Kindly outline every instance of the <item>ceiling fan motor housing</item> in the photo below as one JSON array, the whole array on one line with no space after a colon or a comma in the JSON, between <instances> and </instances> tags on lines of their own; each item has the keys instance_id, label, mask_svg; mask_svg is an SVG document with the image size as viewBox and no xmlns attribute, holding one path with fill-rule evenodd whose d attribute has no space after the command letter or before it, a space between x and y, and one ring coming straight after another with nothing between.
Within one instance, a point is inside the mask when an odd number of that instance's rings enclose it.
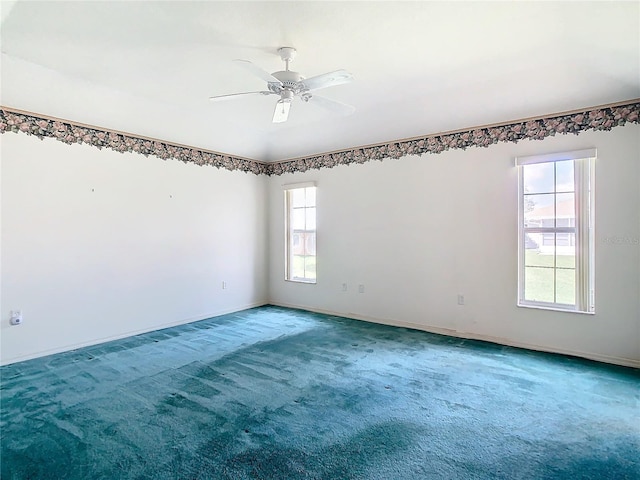
<instances>
[{"instance_id":1,"label":"ceiling fan motor housing","mask_svg":"<svg viewBox=\"0 0 640 480\"><path fill-rule=\"evenodd\" d=\"M305 89L299 82L305 78L300 73L287 70L285 71L280 71L272 73L272 76L279 80L279 84L275 82L269 82L268 85L269 90L275 93L281 94L284 89L292 92L296 95L300 94Z\"/></svg>"}]
</instances>

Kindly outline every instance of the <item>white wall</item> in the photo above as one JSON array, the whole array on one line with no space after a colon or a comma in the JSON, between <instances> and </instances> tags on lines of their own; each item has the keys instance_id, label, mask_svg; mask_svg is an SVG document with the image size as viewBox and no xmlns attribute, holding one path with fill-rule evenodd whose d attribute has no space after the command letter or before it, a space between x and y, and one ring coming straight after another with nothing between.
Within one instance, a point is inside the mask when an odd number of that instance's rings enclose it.
<instances>
[{"instance_id":1,"label":"white wall","mask_svg":"<svg viewBox=\"0 0 640 480\"><path fill-rule=\"evenodd\" d=\"M608 132L593 132L490 147L326 169L268 178L128 154L14 134L1 135L1 245L0 324L2 364L195 320L268 302L340 314L364 319L578 355L621 364L640 366L640 125L631 125ZM516 308L516 215L517 177L512 157L597 146L596 176L596 316ZM282 184L318 180L318 283L314 285L284 282ZM24 314L24 325L9 326L9 312L20 308ZM457 306L457 293L465 294L465 306ZM365 284L365 293L358 294L358 284ZM348 292L340 291L346 281Z\"/></svg>"},{"instance_id":2,"label":"white wall","mask_svg":"<svg viewBox=\"0 0 640 480\"><path fill-rule=\"evenodd\" d=\"M557 352L568 353L620 364L640 366L640 125L630 125L607 132L586 132L579 135L562 135L541 141L531 141L429 155L325 169L269 178L270 298L272 303L340 314L364 319ZM597 146L596 181L596 315L591 315L520 308L516 307L517 273L517 173L513 157ZM317 285L284 282L283 184L310 180L318 181ZM457 305L457 294L464 294L465 306ZM358 284L365 285L365 293L358 293ZM341 291L342 283L348 283L348 292Z\"/></svg>"},{"instance_id":3,"label":"white wall","mask_svg":"<svg viewBox=\"0 0 640 480\"><path fill-rule=\"evenodd\" d=\"M84 145L67 145L51 139L40 140L21 134L6 134L1 137L2 234L1 253L1 364L33 357L263 304L267 301L265 177L132 154L123 154ZM21 309L25 320L21 326L9 326L10 311ZM222 290L222 281L227 281L228 289Z\"/></svg>"}]
</instances>

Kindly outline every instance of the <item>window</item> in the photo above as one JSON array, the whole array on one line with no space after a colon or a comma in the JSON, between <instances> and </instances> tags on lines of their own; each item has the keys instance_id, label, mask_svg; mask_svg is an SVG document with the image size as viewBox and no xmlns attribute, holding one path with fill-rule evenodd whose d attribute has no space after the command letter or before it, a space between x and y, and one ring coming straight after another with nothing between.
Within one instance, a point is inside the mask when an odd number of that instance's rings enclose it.
<instances>
[{"instance_id":1,"label":"window","mask_svg":"<svg viewBox=\"0 0 640 480\"><path fill-rule=\"evenodd\" d=\"M316 283L316 186L312 183L289 185L285 186L286 228L286 264L285 279L298 282Z\"/></svg>"},{"instance_id":2,"label":"window","mask_svg":"<svg viewBox=\"0 0 640 480\"><path fill-rule=\"evenodd\" d=\"M596 150L591 149L555 154L516 158L516 164L519 169L519 258L518 305L590 313L594 313L594 237L593 233L594 219L594 198L593 175Z\"/></svg>"}]
</instances>

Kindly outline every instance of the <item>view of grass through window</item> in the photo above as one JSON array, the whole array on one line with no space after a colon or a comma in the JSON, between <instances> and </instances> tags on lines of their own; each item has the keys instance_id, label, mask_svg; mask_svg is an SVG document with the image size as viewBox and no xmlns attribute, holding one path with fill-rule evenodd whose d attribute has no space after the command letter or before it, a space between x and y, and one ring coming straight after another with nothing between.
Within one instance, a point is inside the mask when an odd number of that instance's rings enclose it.
<instances>
[{"instance_id":1,"label":"view of grass through window","mask_svg":"<svg viewBox=\"0 0 640 480\"><path fill-rule=\"evenodd\" d=\"M543 254L536 250L528 249L525 253L525 299L531 301L566 304L571 305L575 304L576 279L575 274L575 255L555 255Z\"/></svg>"}]
</instances>

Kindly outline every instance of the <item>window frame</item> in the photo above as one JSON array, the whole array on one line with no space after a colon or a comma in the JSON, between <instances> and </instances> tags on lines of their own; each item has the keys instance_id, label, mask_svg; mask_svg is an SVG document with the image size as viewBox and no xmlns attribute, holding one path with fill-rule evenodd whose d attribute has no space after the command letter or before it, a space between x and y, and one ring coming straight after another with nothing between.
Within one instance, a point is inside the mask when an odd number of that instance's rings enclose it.
<instances>
[{"instance_id":1,"label":"window frame","mask_svg":"<svg viewBox=\"0 0 640 480\"><path fill-rule=\"evenodd\" d=\"M285 257L284 268L285 266L285 281L307 284L317 284L317 263L314 267L313 276L296 277L293 273L293 260L294 254L293 250L294 244L293 240L295 232L304 234L305 251L307 247L306 244L311 234L313 237L315 255L304 255L303 258L312 257L317 260L317 227L311 230L307 228L306 224L308 208L313 208L315 211L314 225L317 221L317 187L316 182L306 182L300 183L283 185L284 195ZM293 191L300 189L307 189L309 188L315 188L315 199L313 205L306 205L306 199L304 207L293 207ZM305 229L298 231L294 231L292 225L293 208L300 208L304 210L305 224Z\"/></svg>"},{"instance_id":2,"label":"window frame","mask_svg":"<svg viewBox=\"0 0 640 480\"><path fill-rule=\"evenodd\" d=\"M517 307L523 307L586 314L595 314L595 231L595 162L598 151L594 148L563 152L544 155L517 157L515 161L518 171L518 268ZM526 240L527 234L533 231L542 235L552 233L555 237L554 249L558 247L557 234L574 234L575 262L575 304L529 300L525 298ZM575 222L573 226L535 227L525 227L525 198L528 193L524 191L524 168L528 165L565 161L572 160L574 169L574 200ZM557 223L557 195L565 192L559 192L554 177L554 191L545 193L554 195L554 218ZM557 251L554 252L554 286L558 269L557 262ZM554 299L557 292L554 288Z\"/></svg>"}]
</instances>

